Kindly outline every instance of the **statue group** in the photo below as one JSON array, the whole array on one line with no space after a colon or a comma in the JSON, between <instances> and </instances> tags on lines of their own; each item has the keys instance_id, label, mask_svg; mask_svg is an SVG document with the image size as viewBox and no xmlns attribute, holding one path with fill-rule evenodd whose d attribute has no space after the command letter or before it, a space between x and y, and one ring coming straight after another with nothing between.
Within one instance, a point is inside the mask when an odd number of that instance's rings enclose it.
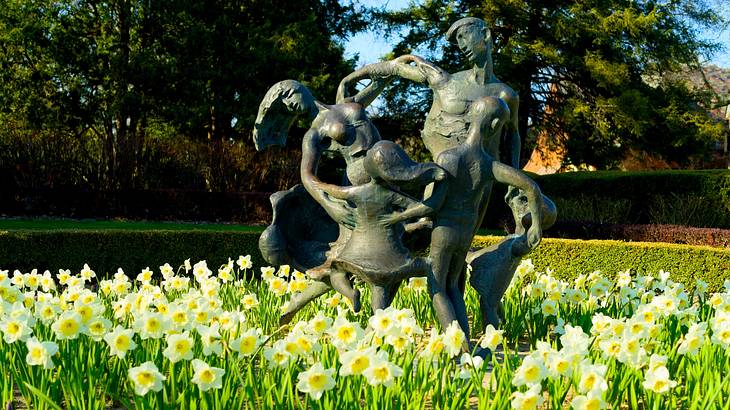
<instances>
[{"instance_id":1,"label":"statue group","mask_svg":"<svg viewBox=\"0 0 730 410\"><path fill-rule=\"evenodd\" d=\"M518 125L519 95L493 75L491 32L482 20L470 17L455 21L446 34L448 40L456 43L472 67L452 74L416 55L404 55L392 60L367 65L345 77L339 85L334 106L319 102L304 85L290 79L271 86L260 106L253 137L258 151L273 145L285 145L289 129L297 118L311 119L311 126L302 139L301 185L272 195L273 221L260 238L260 250L269 263L276 265L288 264L309 274L314 284L292 297L280 321L287 324L304 305L333 289L350 299L355 312L361 310L361 293L353 284L356 280L369 285L372 311L389 307L401 283L411 277L427 277L433 305L442 329L456 320L466 335L464 349L469 350L469 324L464 298L467 261L471 266L470 283L480 295L481 312L486 323L499 326L499 303L522 257L541 243L542 231L554 223L556 212L553 202L543 195L535 182L519 170L520 140ZM421 137L434 162L415 163L400 146L381 137L364 110L396 77L428 86L433 92L433 99ZM471 244L487 210L490 193L495 182L509 185L505 200L512 210L516 227L515 232L489 248L471 251ZM341 156L346 166L339 184L328 183L318 176L318 165L325 154ZM353 96L346 95L353 84L368 79L370 84Z\"/></svg>"}]
</instances>

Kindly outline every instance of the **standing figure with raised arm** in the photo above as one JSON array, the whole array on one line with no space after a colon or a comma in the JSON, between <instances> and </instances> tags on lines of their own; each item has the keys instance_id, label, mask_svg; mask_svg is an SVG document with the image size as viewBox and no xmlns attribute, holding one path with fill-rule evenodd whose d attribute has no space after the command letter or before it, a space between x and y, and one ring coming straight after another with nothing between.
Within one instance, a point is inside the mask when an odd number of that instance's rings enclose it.
<instances>
[{"instance_id":1,"label":"standing figure with raised arm","mask_svg":"<svg viewBox=\"0 0 730 410\"><path fill-rule=\"evenodd\" d=\"M466 336L464 349L468 349L469 327L463 292L460 284L464 281L464 264L481 217L480 212L484 199L488 199L495 181L517 187L524 192L527 198L530 217L533 222L524 235L526 246L531 249L537 246L541 239L542 195L537 184L520 171L496 161L485 148L486 144L502 131L502 127L509 121L510 110L503 100L485 96L471 105L470 127L462 144L444 151L438 156L436 163L447 171L449 177L442 183L436 183L431 196L425 201L426 205L437 210L434 215L430 254L433 276L430 285L433 303L440 323L444 328L456 319ZM419 213L417 204L411 208L413 213Z\"/></svg>"},{"instance_id":2,"label":"standing figure with raised arm","mask_svg":"<svg viewBox=\"0 0 730 410\"><path fill-rule=\"evenodd\" d=\"M426 85L433 91L433 101L422 132L422 137L425 145L434 158L445 150L456 146L465 141L471 120L469 113L471 105L480 98L488 96L499 98L505 101L510 111L510 117L504 126L503 132L487 144L487 151L497 160L509 158L503 162L519 169L520 148L521 144L518 125L519 95L511 88L497 79L493 71L491 34L483 20L471 17L458 20L450 27L446 34L448 40L455 41L472 65L470 69L451 74L418 56L405 55L392 60L367 65L345 77L338 87L337 101L343 101L346 97L345 92L352 83L365 79L374 79L398 77ZM500 151L505 151L510 154L500 157Z\"/></svg>"}]
</instances>

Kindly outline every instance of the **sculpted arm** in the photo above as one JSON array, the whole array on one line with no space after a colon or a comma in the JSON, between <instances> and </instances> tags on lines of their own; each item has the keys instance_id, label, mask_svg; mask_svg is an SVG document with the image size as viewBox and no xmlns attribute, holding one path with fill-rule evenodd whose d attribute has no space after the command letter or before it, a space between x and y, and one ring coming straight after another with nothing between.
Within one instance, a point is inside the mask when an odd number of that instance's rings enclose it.
<instances>
[{"instance_id":1,"label":"sculpted arm","mask_svg":"<svg viewBox=\"0 0 730 410\"><path fill-rule=\"evenodd\" d=\"M505 131L506 141L510 150L510 162L512 167L516 169L520 169L521 138L519 132L519 121L518 117L519 111L519 95L512 91L509 95L505 96L504 99L510 110L510 120L505 124L506 132Z\"/></svg>"},{"instance_id":2,"label":"sculpted arm","mask_svg":"<svg viewBox=\"0 0 730 410\"><path fill-rule=\"evenodd\" d=\"M412 55L405 55L392 60L367 65L355 71L344 78L340 83L338 88L336 101L339 103L346 101L346 92L349 86L354 83L364 79L380 79L379 81L383 81L382 79L392 77L398 77L410 80L421 84L425 84L432 88L444 81L448 80L449 74L438 67L420 57ZM373 90L378 90L378 94L384 87L378 87L377 83ZM374 94L366 93L369 97ZM367 89L359 94L363 94Z\"/></svg>"},{"instance_id":3,"label":"sculpted arm","mask_svg":"<svg viewBox=\"0 0 730 410\"><path fill-rule=\"evenodd\" d=\"M448 181L443 180L429 184L426 189L424 201L419 201L403 196L404 202L406 208L403 212L399 212L392 215L392 222L398 222L405 221L414 218L418 218L430 215L434 213L440 208L444 201L446 196Z\"/></svg>"},{"instance_id":4,"label":"sculpted arm","mask_svg":"<svg viewBox=\"0 0 730 410\"><path fill-rule=\"evenodd\" d=\"M332 200L327 194L337 197L324 188L330 189L329 184L324 183L316 176L319 159L323 150L321 136L314 130L309 130L305 135L303 139L302 150L302 158L300 166L300 174L303 185L307 191L324 209L331 218L337 223L350 227L354 227L354 217L351 211L344 202L337 202Z\"/></svg>"},{"instance_id":5,"label":"sculpted arm","mask_svg":"<svg viewBox=\"0 0 730 410\"><path fill-rule=\"evenodd\" d=\"M527 196L532 223L527 233L528 245L530 249L536 247L539 243L541 239L542 207L542 194L537 184L522 172L497 161L492 161L492 172L496 180L499 182L514 186L522 190Z\"/></svg>"}]
</instances>

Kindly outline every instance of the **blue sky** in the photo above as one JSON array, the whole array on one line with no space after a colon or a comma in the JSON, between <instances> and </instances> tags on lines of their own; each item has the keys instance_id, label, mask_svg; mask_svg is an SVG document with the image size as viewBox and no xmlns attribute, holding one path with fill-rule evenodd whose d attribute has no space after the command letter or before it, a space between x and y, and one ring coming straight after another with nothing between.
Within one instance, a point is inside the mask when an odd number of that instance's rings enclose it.
<instances>
[{"instance_id":1,"label":"blue sky","mask_svg":"<svg viewBox=\"0 0 730 410\"><path fill-rule=\"evenodd\" d=\"M371 32L364 32L353 37L346 43L345 48L346 56L350 57L357 53L359 56L358 66L378 61L382 56L386 54L391 50L391 46L398 40L394 38L386 39L378 34ZM719 33L705 33L706 38L722 43L726 44L728 49L718 54L709 62L720 66L730 68L730 29ZM390 0L386 2L370 0L360 0L359 3L368 6L379 6L385 4L388 9L394 10L401 9L407 6L412 1L406 0ZM727 16L730 17L730 11ZM412 0L417 3L419 1Z\"/></svg>"}]
</instances>

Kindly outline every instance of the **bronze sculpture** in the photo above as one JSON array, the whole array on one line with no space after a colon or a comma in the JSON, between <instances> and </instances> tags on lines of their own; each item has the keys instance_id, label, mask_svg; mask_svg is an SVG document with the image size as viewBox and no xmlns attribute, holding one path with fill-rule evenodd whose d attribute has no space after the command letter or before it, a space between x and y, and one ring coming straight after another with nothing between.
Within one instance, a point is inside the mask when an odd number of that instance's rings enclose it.
<instances>
[{"instance_id":1,"label":"bronze sculpture","mask_svg":"<svg viewBox=\"0 0 730 410\"><path fill-rule=\"evenodd\" d=\"M483 21L475 18L466 18L453 23L446 36L455 40L473 65L471 69L452 74L417 56L409 55L363 67L343 79L337 93L337 104L330 106L318 102L299 84L283 82L273 86L262 103L254 137L259 148L259 141L283 142L286 131L296 115L308 115L314 122L304 138L301 177L306 191L339 226L339 234L330 247L320 246L315 259L294 250L282 251L286 239L280 233L262 236L262 251L270 262L287 260L299 269L306 269L316 281L309 289L293 298L281 321L289 321L300 308L333 287L350 298L359 310L359 294L350 281L353 274L368 283L373 291L373 310L389 305L402 280L412 275L428 276L433 305L443 329L456 320L469 339L469 325L463 297L464 265L467 260L477 267L472 283L481 295L483 313L490 323L496 322L497 305L521 257L539 244L543 229L555 220L555 206L540 191L536 184L518 169L520 140L517 124L518 95L493 75L490 34ZM421 136L437 164L415 164L393 143L382 141L363 110L395 76L426 84L433 90L434 100ZM494 181L510 185L507 198L517 223L517 231L498 247L469 254L470 244L483 218ZM429 259L412 258L402 244L403 222L424 217L432 217ZM338 151L345 159L347 167L342 185L325 184L317 176L318 159L324 150ZM410 198L399 190L402 184L427 185L423 199ZM345 93L351 83L370 78L371 84L354 96L348 97ZM508 166L499 161L502 151L508 151ZM283 102L281 111L271 101L278 100Z\"/></svg>"}]
</instances>

